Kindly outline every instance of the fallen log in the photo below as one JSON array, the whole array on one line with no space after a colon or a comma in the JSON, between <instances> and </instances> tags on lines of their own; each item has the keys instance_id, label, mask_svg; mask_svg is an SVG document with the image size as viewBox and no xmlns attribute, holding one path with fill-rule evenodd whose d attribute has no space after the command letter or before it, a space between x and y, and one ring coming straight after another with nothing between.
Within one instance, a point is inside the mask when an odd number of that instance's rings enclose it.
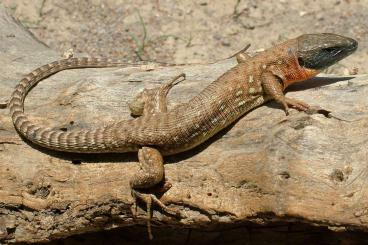
<instances>
[{"instance_id":1,"label":"fallen log","mask_svg":"<svg viewBox=\"0 0 368 245\"><path fill-rule=\"evenodd\" d=\"M203 145L189 152L166 158L166 177L174 186L160 198L171 207L180 210L186 217L180 219L169 216L157 209L153 212L153 224L158 227L171 227L213 229L238 224L271 224L275 222L298 222L329 227L336 230L348 230L355 229L367 231L368 213L366 205L368 197L364 187L367 183L368 133L368 75L346 77L321 75L317 78L292 87L289 95L321 108L310 114L294 111L287 117L279 106L272 102L250 112L233 125ZM138 168L136 154L95 154L87 155L53 152L30 144L19 137L12 124L6 104L17 82L30 71L46 63L59 59L59 55L34 38L30 33L0 7L0 106L0 242L43 242L76 234L141 224L145 224L146 214L143 206L138 209L138 216L133 216L133 200L130 194L129 179ZM170 107L195 95L212 81L235 64L233 59L214 64L165 67L155 64L114 68L68 70L49 77L34 88L27 98L25 109L32 119L44 125L68 129L92 127L108 121L130 118L127 102L142 89L157 86L182 72L187 74L187 80L174 87L169 96Z\"/></svg>"}]
</instances>

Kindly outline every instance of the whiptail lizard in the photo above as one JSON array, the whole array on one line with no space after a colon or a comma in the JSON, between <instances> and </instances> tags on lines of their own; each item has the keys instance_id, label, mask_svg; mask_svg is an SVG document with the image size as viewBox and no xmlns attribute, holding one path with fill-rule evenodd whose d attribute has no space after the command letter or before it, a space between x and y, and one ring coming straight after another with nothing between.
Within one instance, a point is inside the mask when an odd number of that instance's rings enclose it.
<instances>
[{"instance_id":1,"label":"whiptail lizard","mask_svg":"<svg viewBox=\"0 0 368 245\"><path fill-rule=\"evenodd\" d=\"M16 130L23 136L35 144L58 151L85 153L128 152L138 152L140 171L133 176L130 182L133 196L142 200L147 203L147 213L151 212L151 203L154 202L169 213L176 214L176 212L166 207L157 197L146 190L161 184L161 191L167 190L171 186L164 179L163 155L170 155L189 150L202 143L252 109L259 106L272 99L281 104L287 115L289 106L305 112L310 107L303 102L291 98L285 97L283 92L286 87L293 83L313 77L323 69L333 64L354 52L357 48L357 42L353 39L333 34L323 34L308 34L292 39L251 57L244 52L237 55L238 64L229 70L213 82L196 96L185 103L181 104L170 110L166 106L166 97L170 89L177 83L186 78L183 73L162 87L142 91L130 105L131 112L139 117L134 119L115 122L102 127L88 130L72 130L67 132L38 125L30 120L24 113L24 101L27 94L39 81L59 71L75 68L122 66L123 62L106 59L84 58L71 58L58 61L45 65L33 71L20 81L12 95L9 105L11 116ZM148 222L150 238L152 238L149 215Z\"/></svg>"}]
</instances>

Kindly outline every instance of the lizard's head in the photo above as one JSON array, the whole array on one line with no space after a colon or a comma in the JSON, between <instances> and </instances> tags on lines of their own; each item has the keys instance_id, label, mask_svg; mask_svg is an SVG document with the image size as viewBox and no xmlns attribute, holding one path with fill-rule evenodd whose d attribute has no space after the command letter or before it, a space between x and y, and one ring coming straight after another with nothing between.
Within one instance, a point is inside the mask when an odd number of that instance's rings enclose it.
<instances>
[{"instance_id":1,"label":"lizard's head","mask_svg":"<svg viewBox=\"0 0 368 245\"><path fill-rule=\"evenodd\" d=\"M334 34L326 33L321 33L319 34L306 34L301 36L297 38L298 44L297 54L299 65L304 68L314 70L320 71L332 65L346 57L352 53L357 49L358 44L356 40L346 37Z\"/></svg>"}]
</instances>

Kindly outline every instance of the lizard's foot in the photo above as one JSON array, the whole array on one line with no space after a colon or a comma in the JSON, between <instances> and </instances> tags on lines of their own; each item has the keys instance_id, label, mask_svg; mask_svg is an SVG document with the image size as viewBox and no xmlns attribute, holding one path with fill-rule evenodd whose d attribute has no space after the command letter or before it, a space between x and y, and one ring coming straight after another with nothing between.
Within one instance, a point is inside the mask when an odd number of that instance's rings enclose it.
<instances>
[{"instance_id":1,"label":"lizard's foot","mask_svg":"<svg viewBox=\"0 0 368 245\"><path fill-rule=\"evenodd\" d=\"M234 57L235 56L238 63L243 63L250 59L251 57L250 55L246 53L246 51L250 46L250 44L247 44L243 49L236 53L232 56L230 57Z\"/></svg>"},{"instance_id":2,"label":"lizard's foot","mask_svg":"<svg viewBox=\"0 0 368 245\"><path fill-rule=\"evenodd\" d=\"M178 84L186 79L186 77L185 73L182 73L178 75L168 82L163 85L162 89L165 90L166 94L167 94L172 87ZM180 79L181 78L183 79Z\"/></svg>"},{"instance_id":3,"label":"lizard's foot","mask_svg":"<svg viewBox=\"0 0 368 245\"><path fill-rule=\"evenodd\" d=\"M176 216L180 216L180 212L178 212L178 211L168 207L160 200L158 198L155 194L149 193L143 193L136 190L132 190L132 196L136 199L138 199L142 201L146 204L147 208L148 221L149 220L150 221L152 217L152 212L151 214L152 208L152 204L155 204L160 207L163 211L171 215Z\"/></svg>"},{"instance_id":4,"label":"lizard's foot","mask_svg":"<svg viewBox=\"0 0 368 245\"><path fill-rule=\"evenodd\" d=\"M139 171L134 175L130 181L130 185L132 190L132 195L135 200L139 199L145 203L147 208L147 223L148 231L150 239L152 239L151 223L152 215L152 203L157 205L165 212L169 214L177 216L179 213L169 208L163 203L159 200L155 194L161 195L171 188L171 184L165 180L164 172L164 168L162 155L157 149L150 147L142 147L138 152L139 165L140 167ZM136 202L135 204L135 210L137 207Z\"/></svg>"},{"instance_id":5,"label":"lizard's foot","mask_svg":"<svg viewBox=\"0 0 368 245\"><path fill-rule=\"evenodd\" d=\"M266 94L272 97L271 98L275 99L276 102L282 105L287 116L289 114L288 109L289 111L289 106L301 111L307 111L310 107L309 105L303 102L296 99L286 97L283 93L283 86L280 82L280 79L270 72L266 72L262 74L262 81L261 81L265 94Z\"/></svg>"},{"instance_id":6,"label":"lizard's foot","mask_svg":"<svg viewBox=\"0 0 368 245\"><path fill-rule=\"evenodd\" d=\"M142 91L131 100L128 104L128 106L132 116L142 116L143 114L145 103L145 94L147 93L147 89L145 89Z\"/></svg>"},{"instance_id":7,"label":"lizard's foot","mask_svg":"<svg viewBox=\"0 0 368 245\"><path fill-rule=\"evenodd\" d=\"M301 101L296 99L285 97L281 100L279 100L279 104L280 102L284 108L285 114L288 115L289 115L289 106L300 111L306 111L310 109L310 106L304 102Z\"/></svg>"},{"instance_id":8,"label":"lizard's foot","mask_svg":"<svg viewBox=\"0 0 368 245\"><path fill-rule=\"evenodd\" d=\"M285 103L293 108L294 108L300 111L306 111L311 108L310 107L310 106L304 102L296 99L292 98L285 97ZM287 110L285 110L285 111L288 115Z\"/></svg>"},{"instance_id":9,"label":"lizard's foot","mask_svg":"<svg viewBox=\"0 0 368 245\"><path fill-rule=\"evenodd\" d=\"M178 217L182 216L181 215L177 210L172 209L168 207L160 200L159 200L155 194L148 193L144 193L140 192L137 190L132 189L132 195L135 200L135 211L134 216L136 216L137 210L137 202L138 198L140 200L146 204L147 220L147 226L149 238L151 240L153 239L152 228L151 224L152 216L152 204L156 204L157 205L165 212L171 215ZM163 186L162 185L158 191L163 193L167 191L167 190L171 188L171 184L169 182L165 182ZM156 190L156 187L151 188Z\"/></svg>"},{"instance_id":10,"label":"lizard's foot","mask_svg":"<svg viewBox=\"0 0 368 245\"><path fill-rule=\"evenodd\" d=\"M128 105L132 115L135 116L141 116L148 113L167 112L167 105L166 98L168 93L172 87L185 80L185 75L186 74L182 73L168 82L164 84L157 88L149 89L145 89L136 96Z\"/></svg>"}]
</instances>

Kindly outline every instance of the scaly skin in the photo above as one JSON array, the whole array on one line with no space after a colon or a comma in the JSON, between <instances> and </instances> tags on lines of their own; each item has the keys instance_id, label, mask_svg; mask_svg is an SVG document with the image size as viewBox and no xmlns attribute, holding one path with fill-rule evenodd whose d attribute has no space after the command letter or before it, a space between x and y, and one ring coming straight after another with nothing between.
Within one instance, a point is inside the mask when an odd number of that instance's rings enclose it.
<instances>
[{"instance_id":1,"label":"scaly skin","mask_svg":"<svg viewBox=\"0 0 368 245\"><path fill-rule=\"evenodd\" d=\"M288 105L300 110L308 110L308 105L304 103L284 96L283 91L289 85L312 77L319 73L321 69L328 67L352 53L357 47L357 42L352 39L332 34L308 34L285 42L252 57L242 54L237 55L238 64L222 75L196 96L186 103L177 106L171 110L167 111L166 104L166 95L174 84L175 80L161 88L145 91L136 97L138 108L133 102L131 110L142 116L135 119L120 121L96 129L64 131L43 127L32 122L23 112L25 97L31 88L44 78L59 71L72 68L121 66L122 62L103 59L81 58L72 58L55 62L41 67L33 71L20 81L12 95L9 106L13 122L16 129L20 134L32 142L50 149L59 151L84 153L127 152L138 151L141 170L131 181L134 196L143 200L147 203L147 210L150 210L152 200L167 211L171 212L153 195L140 193L135 189L146 189L154 186L163 180L164 174L162 155L174 154L191 149L205 141L249 111L274 98L288 113Z\"/></svg>"},{"instance_id":2,"label":"scaly skin","mask_svg":"<svg viewBox=\"0 0 368 245\"><path fill-rule=\"evenodd\" d=\"M173 154L188 150L200 144L233 122L247 112L273 98L265 92L262 82L262 75L268 72L281 78L285 87L297 81L308 79L316 75L319 71L299 66L296 54L298 47L298 39L291 39L235 66L212 83L198 95L186 103L179 105L166 113L146 115L135 119L121 121L98 128L87 130L75 130L67 132L40 126L30 121L23 111L25 96L32 87L45 77L62 70L74 68L120 66L120 62L110 63L106 60L83 58L74 58L58 61L41 67L33 71L20 81L15 90L10 101L9 106L14 125L19 133L34 143L50 149L69 152L93 153L112 152L127 152L136 151L143 146L149 145L154 146L164 155Z\"/></svg>"}]
</instances>

